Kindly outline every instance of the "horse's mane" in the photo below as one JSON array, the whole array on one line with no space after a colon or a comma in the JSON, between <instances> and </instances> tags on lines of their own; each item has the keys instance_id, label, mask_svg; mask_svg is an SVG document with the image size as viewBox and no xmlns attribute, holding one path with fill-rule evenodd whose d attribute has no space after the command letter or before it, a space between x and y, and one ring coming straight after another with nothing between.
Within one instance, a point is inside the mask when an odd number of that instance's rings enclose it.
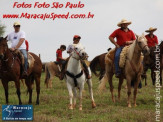
<instances>
[{"instance_id":1,"label":"horse's mane","mask_svg":"<svg viewBox=\"0 0 163 122\"><path fill-rule=\"evenodd\" d=\"M128 56L129 60L131 60L133 56L135 47L136 45L136 40L134 40L134 41L130 46L128 50Z\"/></svg>"}]
</instances>

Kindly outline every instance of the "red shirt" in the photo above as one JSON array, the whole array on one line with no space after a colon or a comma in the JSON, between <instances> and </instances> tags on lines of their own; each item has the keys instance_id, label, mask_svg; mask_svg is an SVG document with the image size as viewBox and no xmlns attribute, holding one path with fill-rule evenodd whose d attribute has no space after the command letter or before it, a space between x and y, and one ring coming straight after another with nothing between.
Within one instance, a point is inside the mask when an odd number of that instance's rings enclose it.
<instances>
[{"instance_id":1,"label":"red shirt","mask_svg":"<svg viewBox=\"0 0 163 122\"><path fill-rule=\"evenodd\" d=\"M117 44L120 46L125 46L126 45L126 41L131 41L136 39L134 34L132 30L129 29L127 32L124 31L120 28L116 30L109 36L115 38L115 36L117 40Z\"/></svg>"},{"instance_id":2,"label":"red shirt","mask_svg":"<svg viewBox=\"0 0 163 122\"><path fill-rule=\"evenodd\" d=\"M25 40L26 48L27 52L29 49L29 44L27 40Z\"/></svg>"},{"instance_id":3,"label":"red shirt","mask_svg":"<svg viewBox=\"0 0 163 122\"><path fill-rule=\"evenodd\" d=\"M152 47L156 45L157 43L158 45L158 40L156 35L155 37L155 35L151 38L149 34L145 36L147 40L148 47Z\"/></svg>"},{"instance_id":4,"label":"red shirt","mask_svg":"<svg viewBox=\"0 0 163 122\"><path fill-rule=\"evenodd\" d=\"M58 58L62 58L62 50L58 49L56 52L56 57L57 57L56 61L60 61L61 60Z\"/></svg>"}]
</instances>

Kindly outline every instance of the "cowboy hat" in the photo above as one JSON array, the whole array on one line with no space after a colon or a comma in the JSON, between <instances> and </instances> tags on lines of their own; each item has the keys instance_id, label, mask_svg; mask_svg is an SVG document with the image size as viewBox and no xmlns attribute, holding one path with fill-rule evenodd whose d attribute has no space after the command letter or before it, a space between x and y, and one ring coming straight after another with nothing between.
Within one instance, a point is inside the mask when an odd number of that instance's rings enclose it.
<instances>
[{"instance_id":1,"label":"cowboy hat","mask_svg":"<svg viewBox=\"0 0 163 122\"><path fill-rule=\"evenodd\" d=\"M144 31L147 32L156 31L158 29L156 28L150 27L149 30Z\"/></svg>"},{"instance_id":2,"label":"cowboy hat","mask_svg":"<svg viewBox=\"0 0 163 122\"><path fill-rule=\"evenodd\" d=\"M20 27L20 22L14 22L15 23L12 25L17 26L19 25Z\"/></svg>"},{"instance_id":3,"label":"cowboy hat","mask_svg":"<svg viewBox=\"0 0 163 122\"><path fill-rule=\"evenodd\" d=\"M133 22L129 21L125 20L127 19L122 19L121 22L118 23L117 26L121 27L121 24L129 24L129 25Z\"/></svg>"}]
</instances>

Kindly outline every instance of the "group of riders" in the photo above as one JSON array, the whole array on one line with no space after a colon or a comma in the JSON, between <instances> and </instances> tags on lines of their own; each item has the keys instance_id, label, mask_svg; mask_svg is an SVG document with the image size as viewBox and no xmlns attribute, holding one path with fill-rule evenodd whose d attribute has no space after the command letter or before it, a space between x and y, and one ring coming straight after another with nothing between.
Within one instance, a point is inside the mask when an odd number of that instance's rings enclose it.
<instances>
[{"instance_id":1,"label":"group of riders","mask_svg":"<svg viewBox=\"0 0 163 122\"><path fill-rule=\"evenodd\" d=\"M128 45L132 44L135 39L136 39L135 36L134 32L130 29L128 27L132 22L125 19L122 19L117 25L119 28L114 31L109 37L109 40L115 45L116 49L114 62L115 64L115 73L116 77L119 77L121 73L121 69L119 68L119 64L120 54L123 48ZM23 54L24 58L24 73L22 74L27 75L28 73L27 74L28 62L28 43L26 40L25 32L20 30L21 25L20 24L19 22L15 22L13 26L14 27L14 31L7 35L7 41L11 41L11 50L14 51L17 49ZM63 80L65 72L65 68L69 58L66 58L66 59L62 57L62 52L66 50L66 46L65 45L61 45L59 49L57 49L56 54L56 61L60 64L62 65L60 80ZM148 47L152 47L158 45L158 41L157 36L153 34L157 29L157 28L150 27L149 29L145 31L145 32L149 33L145 36L147 40ZM81 37L79 35L75 35L73 38L73 43L72 45L69 45L67 49L67 53L71 56L72 50L73 52L73 44L78 44L82 45L80 42ZM91 77L88 68L86 64L82 59L81 62L81 63L83 66L87 79L90 79ZM115 39L116 37L116 41Z\"/></svg>"}]
</instances>

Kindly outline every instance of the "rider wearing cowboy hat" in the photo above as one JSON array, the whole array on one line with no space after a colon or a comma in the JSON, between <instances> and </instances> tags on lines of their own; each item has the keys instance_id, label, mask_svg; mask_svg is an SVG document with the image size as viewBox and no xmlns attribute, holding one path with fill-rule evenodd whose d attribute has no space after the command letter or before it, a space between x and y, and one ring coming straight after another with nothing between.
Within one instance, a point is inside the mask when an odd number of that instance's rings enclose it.
<instances>
[{"instance_id":1,"label":"rider wearing cowboy hat","mask_svg":"<svg viewBox=\"0 0 163 122\"><path fill-rule=\"evenodd\" d=\"M157 45L158 45L158 41L157 36L153 34L157 29L157 28L150 27L149 30L144 31L148 33L150 33L145 36L147 40L148 47L153 47Z\"/></svg>"},{"instance_id":2,"label":"rider wearing cowboy hat","mask_svg":"<svg viewBox=\"0 0 163 122\"><path fill-rule=\"evenodd\" d=\"M86 64L82 59L81 61L82 66L83 64L84 71L86 75L86 78L89 79L92 77L90 76L88 68ZM80 44L81 46L80 40L82 38L78 35L74 35L73 40L73 44ZM62 67L60 78L60 80L63 80L65 73L65 67L68 61L68 60L67 58L66 63L64 63L64 65ZM71 55L71 53L73 50L73 45L69 45L67 49L67 53Z\"/></svg>"},{"instance_id":3,"label":"rider wearing cowboy hat","mask_svg":"<svg viewBox=\"0 0 163 122\"><path fill-rule=\"evenodd\" d=\"M136 39L134 34L133 31L128 28L128 25L132 24L130 23L132 22L125 20L127 19L122 19L121 22L120 22L116 25L121 28L116 29L109 37L109 39L116 47L115 60L114 58L115 62L114 60L115 66L115 73L116 77L119 77L121 73L121 71L119 67L119 62L120 54L124 46L129 45L133 43L133 39L134 40ZM116 38L116 42L115 40L114 38Z\"/></svg>"},{"instance_id":4,"label":"rider wearing cowboy hat","mask_svg":"<svg viewBox=\"0 0 163 122\"><path fill-rule=\"evenodd\" d=\"M24 69L23 76L27 76L28 61L27 53L26 48L25 41L26 35L25 37L25 32L20 30L20 26L21 26L19 22L15 22L13 25L14 29L14 31L9 34L8 33L7 39L9 42L10 40L12 44L11 46L11 50L14 51L17 49L20 50L24 57Z\"/></svg>"}]
</instances>

